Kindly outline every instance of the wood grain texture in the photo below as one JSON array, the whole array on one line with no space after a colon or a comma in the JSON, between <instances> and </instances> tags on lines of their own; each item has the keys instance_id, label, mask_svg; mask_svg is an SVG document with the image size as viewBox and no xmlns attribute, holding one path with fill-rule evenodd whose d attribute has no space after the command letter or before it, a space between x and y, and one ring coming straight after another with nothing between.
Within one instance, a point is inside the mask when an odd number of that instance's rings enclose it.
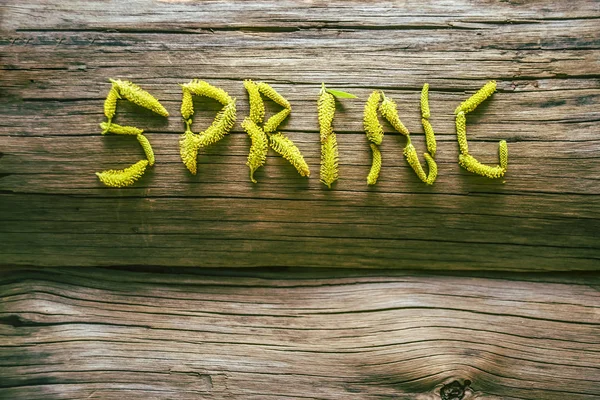
<instances>
[{"instance_id":1,"label":"wood grain texture","mask_svg":"<svg viewBox=\"0 0 600 400\"><path fill-rule=\"evenodd\" d=\"M463 399L561 399L581 400L597 398L600 387L600 277L596 275L476 275L446 276L399 272L295 269L286 271L250 270L169 270L149 272L74 268L7 270L0 278L0 397L4 399L319 399L440 399L440 389L448 382L469 380L473 383Z\"/></svg>"},{"instance_id":2,"label":"wood grain texture","mask_svg":"<svg viewBox=\"0 0 600 400\"><path fill-rule=\"evenodd\" d=\"M1 4L0 150L0 263L6 265L71 266L336 267L521 270L597 270L600 264L599 108L600 98L600 6L596 1L520 2L492 2L451 1L420 4L399 1L374 4L355 2L110 1L8 1ZM371 153L362 128L362 108L369 93L378 87L398 101L402 119L411 131L419 153L426 150L418 110L419 90L424 82L430 83L431 122L437 134L439 177L433 188L421 183L402 157L403 138L388 131L382 146L383 168L379 183L371 189L366 185ZM300 147L313 173L309 180L299 177L285 161L271 152L266 166L257 172L258 185L250 184L245 163L250 141L239 125L248 110L243 78L267 81L291 101L293 113L281 128ZM238 99L238 121L231 135L199 155L199 174L191 177L178 157L178 137L184 127L178 112L181 95L178 84L200 77L225 89ZM117 122L144 127L157 155L157 165L132 187L124 189L105 188L96 178L94 171L127 167L144 155L135 139L99 135L103 100L109 88L108 77L133 80L159 98L172 114L168 120L127 104L119 104ZM504 180L488 180L460 169L452 115L455 107L489 79L497 79L500 91L467 118L471 152L483 162L497 164L497 142L505 138L509 143L509 170ZM316 101L321 81L333 88L350 91L360 99L340 103L334 123L340 148L340 180L330 192L318 180L319 146ZM195 131L209 124L219 106L212 101L196 101Z\"/></svg>"}]
</instances>

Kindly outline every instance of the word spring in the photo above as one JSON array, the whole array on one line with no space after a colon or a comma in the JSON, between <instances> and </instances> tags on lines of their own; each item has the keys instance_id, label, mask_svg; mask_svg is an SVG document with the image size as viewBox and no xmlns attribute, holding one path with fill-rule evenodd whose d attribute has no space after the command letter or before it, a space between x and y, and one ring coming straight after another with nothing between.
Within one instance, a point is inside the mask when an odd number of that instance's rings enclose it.
<instances>
[{"instance_id":1,"label":"word spring","mask_svg":"<svg viewBox=\"0 0 600 400\"><path fill-rule=\"evenodd\" d=\"M250 180L256 184L255 172L266 163L269 147L282 156L304 177L310 177L309 167L297 146L276 128L292 113L290 102L267 83L245 80L243 84L248 94L250 111L241 124L251 141L247 163ZM182 90L181 114L187 128L179 140L181 160L191 174L197 174L197 159L198 151L219 141L232 130L237 118L236 100L222 89L200 80L194 80L180 85ZM425 135L427 152L423 154L428 170L427 174L419 160L417 150L411 142L410 133L400 119L395 101L377 89L369 97L364 108L363 125L372 153L372 165L366 179L368 185L376 185L382 166L380 147L385 133L378 117L386 119L396 131L406 137L406 146L403 153L408 163L421 181L430 186L436 181L438 170L435 160L437 145L433 128L430 123L429 94L429 84L424 84L420 97L421 120ZM136 137L144 151L146 158L122 170L108 170L96 173L101 182L110 187L121 187L133 185L155 161L153 149L142 129L132 126L123 126L112 122L115 115L119 98L126 100L167 118L170 114L155 97L132 82L110 79L112 85L104 104L104 111L107 121L100 124L103 134L131 135ZM460 153L458 161L460 166L470 172L489 178L499 178L504 176L508 165L508 148L505 140L499 141L499 165L491 166L480 163L469 151L466 133L466 115L494 93L496 89L496 81L490 81L455 109L455 126ZM317 101L317 107L321 149L320 181L329 188L338 178L338 149L336 135L332 128L337 100L357 97L345 92L326 88L323 83ZM191 131L194 113L193 96L204 96L215 100L223 106L209 127L204 131L196 134ZM264 96L283 108L265 121Z\"/></svg>"}]
</instances>

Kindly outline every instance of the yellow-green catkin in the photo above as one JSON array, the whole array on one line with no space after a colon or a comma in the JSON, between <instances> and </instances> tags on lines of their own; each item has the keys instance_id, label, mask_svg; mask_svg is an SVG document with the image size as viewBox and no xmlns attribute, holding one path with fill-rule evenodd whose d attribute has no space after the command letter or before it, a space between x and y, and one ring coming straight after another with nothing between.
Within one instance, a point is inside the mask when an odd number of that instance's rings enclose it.
<instances>
[{"instance_id":1,"label":"yellow-green catkin","mask_svg":"<svg viewBox=\"0 0 600 400\"><path fill-rule=\"evenodd\" d=\"M136 182L144 173L149 163L148 160L141 160L129 167L122 170L108 170L96 173L100 181L107 186L114 187L122 187L129 186Z\"/></svg>"},{"instance_id":2,"label":"yellow-green catkin","mask_svg":"<svg viewBox=\"0 0 600 400\"><path fill-rule=\"evenodd\" d=\"M155 162L155 158L153 150L149 141L144 135L140 134L139 133L136 137L138 141L142 147L145 153L148 163L149 166L153 166Z\"/></svg>"},{"instance_id":3,"label":"yellow-green catkin","mask_svg":"<svg viewBox=\"0 0 600 400\"><path fill-rule=\"evenodd\" d=\"M437 150L437 144L435 139L435 135L432 127L428 120L424 118L422 118L422 125L424 129L425 133L427 149L429 153L434 158Z\"/></svg>"},{"instance_id":4,"label":"yellow-green catkin","mask_svg":"<svg viewBox=\"0 0 600 400\"><path fill-rule=\"evenodd\" d=\"M404 150L404 154L409 164L415 172L421 181L431 186L435 181L437 177L437 165L432 157L428 153L424 153L424 156L428 164L429 170L429 175L426 175L424 170L421 165L415 147L409 142Z\"/></svg>"},{"instance_id":5,"label":"yellow-green catkin","mask_svg":"<svg viewBox=\"0 0 600 400\"><path fill-rule=\"evenodd\" d=\"M255 184L254 172L265 164L269 146L291 163L302 176L309 176L310 172L308 166L299 150L292 141L280 133L275 133L279 125L291 114L291 106L289 102L269 85L263 82L256 83L245 79L244 84L249 96L250 108L249 116L243 121L242 126L251 139L251 144L247 164L250 169L250 179ZM261 126L265 116L265 109L261 94L285 108L272 116Z\"/></svg>"},{"instance_id":6,"label":"yellow-green catkin","mask_svg":"<svg viewBox=\"0 0 600 400\"><path fill-rule=\"evenodd\" d=\"M182 90L182 95L181 114L186 124L186 129L191 130L192 119L194 112L192 92L181 84Z\"/></svg>"},{"instance_id":7,"label":"yellow-green catkin","mask_svg":"<svg viewBox=\"0 0 600 400\"><path fill-rule=\"evenodd\" d=\"M504 139L499 142L499 153L500 167L506 170L508 166L508 150L507 143Z\"/></svg>"},{"instance_id":8,"label":"yellow-green catkin","mask_svg":"<svg viewBox=\"0 0 600 400\"><path fill-rule=\"evenodd\" d=\"M267 97L276 103L283 107L291 110L291 105L287 99L282 96L274 89L268 84L260 81L257 85L260 93Z\"/></svg>"},{"instance_id":9,"label":"yellow-green catkin","mask_svg":"<svg viewBox=\"0 0 600 400\"><path fill-rule=\"evenodd\" d=\"M469 153L466 131L466 113L473 111L480 104L494 93L496 89L496 81L491 81L487 83L473 95L458 106L455 111L456 117L456 129L460 152L459 159L459 164L468 171L476 174L490 178L499 178L505 175L508 165L508 149L506 141L502 140L499 144L499 151L500 165L496 166L488 166L481 163Z\"/></svg>"},{"instance_id":10,"label":"yellow-green catkin","mask_svg":"<svg viewBox=\"0 0 600 400\"><path fill-rule=\"evenodd\" d=\"M433 157L426 153L424 153L424 157L426 160L428 164L429 173L425 182L426 184L431 185L436 181L438 172L437 165Z\"/></svg>"},{"instance_id":11,"label":"yellow-green catkin","mask_svg":"<svg viewBox=\"0 0 600 400\"><path fill-rule=\"evenodd\" d=\"M496 89L496 81L491 81L487 83L473 95L459 105L455 110L455 114L457 114L462 111L462 112L467 113L473 111L480 104L494 93Z\"/></svg>"},{"instance_id":12,"label":"yellow-green catkin","mask_svg":"<svg viewBox=\"0 0 600 400\"><path fill-rule=\"evenodd\" d=\"M106 99L104 105L104 113L109 121L100 123L102 134L107 133L136 136L144 151L147 159L138 162L129 167L122 170L109 170L95 173L105 185L113 187L120 187L132 185L138 179L142 176L148 166L154 165L155 161L155 156L149 141L143 134L143 129L131 126L124 126L117 124L111 122L116 113L117 100L123 98L133 103L166 117L169 115L166 109L149 93L131 82L119 80L110 79L112 86Z\"/></svg>"},{"instance_id":13,"label":"yellow-green catkin","mask_svg":"<svg viewBox=\"0 0 600 400\"><path fill-rule=\"evenodd\" d=\"M110 90L104 103L104 113L110 123L116 112L117 99L120 99L120 96L114 84L113 83Z\"/></svg>"},{"instance_id":14,"label":"yellow-green catkin","mask_svg":"<svg viewBox=\"0 0 600 400\"><path fill-rule=\"evenodd\" d=\"M131 126L122 126L114 123L110 123L102 122L100 125L103 134L109 133L123 135L137 135L143 133L143 129Z\"/></svg>"},{"instance_id":15,"label":"yellow-green catkin","mask_svg":"<svg viewBox=\"0 0 600 400\"><path fill-rule=\"evenodd\" d=\"M387 97L383 94L383 100L380 105L379 110L382 116L393 126L395 130L404 135L407 136L409 135L409 131L400 120L396 103L392 99Z\"/></svg>"},{"instance_id":16,"label":"yellow-green catkin","mask_svg":"<svg viewBox=\"0 0 600 400\"><path fill-rule=\"evenodd\" d=\"M421 108L422 118L428 120L430 117L430 112L428 95L429 91L429 84L425 83L422 90L421 94L420 103Z\"/></svg>"},{"instance_id":17,"label":"yellow-green catkin","mask_svg":"<svg viewBox=\"0 0 600 400\"><path fill-rule=\"evenodd\" d=\"M429 121L430 115L431 115L429 105L429 84L425 83L423 86L421 94L420 103L422 117L421 121L424 129L426 140L427 149L431 157L435 158L437 147L434 131L432 126Z\"/></svg>"},{"instance_id":18,"label":"yellow-green catkin","mask_svg":"<svg viewBox=\"0 0 600 400\"><path fill-rule=\"evenodd\" d=\"M415 172L421 181L427 182L427 176L424 171L420 163L415 147L409 143L404 149L403 153L407 160L409 164Z\"/></svg>"},{"instance_id":19,"label":"yellow-green catkin","mask_svg":"<svg viewBox=\"0 0 600 400\"><path fill-rule=\"evenodd\" d=\"M200 148L213 144L217 142L230 132L234 125L237 117L236 104L236 99L230 97L226 91L201 80L193 80L188 83L181 85L183 93L181 112L187 126L185 133L180 137L180 153L182 161L189 171L193 174L197 174L197 153ZM217 114L211 125L204 131L197 134L191 132L192 119L194 112L192 95L202 96L211 98L223 104L223 108Z\"/></svg>"},{"instance_id":20,"label":"yellow-green catkin","mask_svg":"<svg viewBox=\"0 0 600 400\"><path fill-rule=\"evenodd\" d=\"M310 171L308 166L299 150L291 140L280 133L277 133L270 135L270 144L273 149L294 166L301 176L310 176Z\"/></svg>"},{"instance_id":21,"label":"yellow-green catkin","mask_svg":"<svg viewBox=\"0 0 600 400\"><path fill-rule=\"evenodd\" d=\"M363 124L367 138L371 142L378 145L381 144L384 136L383 129L378 119L378 113L379 103L381 99L381 93L378 91L373 91L369 97L365 105L364 111Z\"/></svg>"},{"instance_id":22,"label":"yellow-green catkin","mask_svg":"<svg viewBox=\"0 0 600 400\"><path fill-rule=\"evenodd\" d=\"M319 97L317 105L318 115L318 119L320 130L320 140L323 144L329 135L333 133L332 125L335 113L335 97L326 90L324 83L323 82Z\"/></svg>"},{"instance_id":23,"label":"yellow-green catkin","mask_svg":"<svg viewBox=\"0 0 600 400\"><path fill-rule=\"evenodd\" d=\"M234 125L237 117L236 110L236 100L232 98L232 101L228 104L218 113L213 122L205 131L200 133L198 140L200 147L204 147L217 142L230 132Z\"/></svg>"},{"instance_id":24,"label":"yellow-green catkin","mask_svg":"<svg viewBox=\"0 0 600 400\"><path fill-rule=\"evenodd\" d=\"M159 101L146 91L142 89L137 85L131 82L127 81L116 80L110 79L110 80L117 89L120 95L129 101L140 106L150 110L160 115L167 117L170 115L165 108L161 105Z\"/></svg>"},{"instance_id":25,"label":"yellow-green catkin","mask_svg":"<svg viewBox=\"0 0 600 400\"><path fill-rule=\"evenodd\" d=\"M460 153L465 155L469 153L468 143L466 133L466 118L465 113L461 111L456 116L455 123L456 127L457 139L458 140Z\"/></svg>"},{"instance_id":26,"label":"yellow-green catkin","mask_svg":"<svg viewBox=\"0 0 600 400\"><path fill-rule=\"evenodd\" d=\"M197 153L199 148L198 141L198 136L191 132L191 127L193 120L194 109L193 106L193 99L191 90L187 86L187 84L180 84L182 91L182 96L181 113L186 125L186 131L180 138L179 142L180 148L180 155L183 163L190 172L195 175L197 172Z\"/></svg>"},{"instance_id":27,"label":"yellow-green catkin","mask_svg":"<svg viewBox=\"0 0 600 400\"><path fill-rule=\"evenodd\" d=\"M320 131L321 152L320 181L329 187L337 180L339 175L338 166L338 154L337 137L333 130L332 125L335 113L335 97L327 91L323 82L317 103L318 119Z\"/></svg>"},{"instance_id":28,"label":"yellow-green catkin","mask_svg":"<svg viewBox=\"0 0 600 400\"><path fill-rule=\"evenodd\" d=\"M181 136L179 142L180 150L180 154L182 161L188 170L195 176L197 172L197 153L200 147L198 143L198 135L188 130Z\"/></svg>"},{"instance_id":29,"label":"yellow-green catkin","mask_svg":"<svg viewBox=\"0 0 600 400\"><path fill-rule=\"evenodd\" d=\"M220 88L214 86L204 81L195 79L186 84L182 85L182 87L186 88L193 94L199 96L203 96L211 98L219 102L224 106L232 102L233 100L226 91Z\"/></svg>"},{"instance_id":30,"label":"yellow-green catkin","mask_svg":"<svg viewBox=\"0 0 600 400\"><path fill-rule=\"evenodd\" d=\"M279 126L291 113L291 109L285 108L280 111L269 118L263 126L263 130L268 134L275 132Z\"/></svg>"},{"instance_id":31,"label":"yellow-green catkin","mask_svg":"<svg viewBox=\"0 0 600 400\"><path fill-rule=\"evenodd\" d=\"M427 154L426 160L431 167L429 177L424 171L418 159L416 150L410 141L410 133L400 119L399 116L396 103L391 99L382 94L378 97L374 92L369 99L365 108L364 126L367 136L372 143L376 145L381 143L378 136L377 124L381 127L377 119L377 110L393 126L395 130L407 137L408 143L404 150L404 154L409 164L417 174L422 181L428 184L432 184L435 180L437 176L437 166L433 158L436 152L436 146L435 135L432 127L428 120L430 115L428 99L428 92L429 86L425 83L421 95L421 110L422 116L428 116L422 118L422 122L425 132L428 151L432 154ZM378 148L371 145L373 157L371 170L367 178L367 182L370 186L375 184L381 168L381 155ZM378 104L380 96L382 98L381 105ZM383 137L383 130L381 129L381 140Z\"/></svg>"},{"instance_id":32,"label":"yellow-green catkin","mask_svg":"<svg viewBox=\"0 0 600 400\"><path fill-rule=\"evenodd\" d=\"M326 137L325 141L321 145L321 154L320 177L321 182L331 188L331 186L338 178L339 173L338 170L338 149L336 136L334 133Z\"/></svg>"},{"instance_id":33,"label":"yellow-green catkin","mask_svg":"<svg viewBox=\"0 0 600 400\"><path fill-rule=\"evenodd\" d=\"M376 145L370 142L370 146L372 151L372 165L369 173L367 177L367 185L375 185L379 176L381 170L382 162L381 153Z\"/></svg>"},{"instance_id":34,"label":"yellow-green catkin","mask_svg":"<svg viewBox=\"0 0 600 400\"><path fill-rule=\"evenodd\" d=\"M470 172L483 176L490 178L499 178L505 175L506 169L501 166L488 166L481 163L476 159L472 156L468 154L459 154L459 164L464 168Z\"/></svg>"},{"instance_id":35,"label":"yellow-green catkin","mask_svg":"<svg viewBox=\"0 0 600 400\"><path fill-rule=\"evenodd\" d=\"M282 96L274 89L269 85L263 82L260 82L256 84L260 94L261 93L265 96L284 108L284 109L269 118L263 126L263 130L268 134L275 132L281 123L290 115L291 111L291 106L288 100Z\"/></svg>"},{"instance_id":36,"label":"yellow-green catkin","mask_svg":"<svg viewBox=\"0 0 600 400\"><path fill-rule=\"evenodd\" d=\"M427 150L429 152L423 154L428 166L428 174L426 175L418 158L416 150L410 142L410 135L408 138L408 143L404 153L409 163L419 178L426 184L431 185L436 181L438 172L437 165L434 159L437 149L437 145L433 128L429 121L430 116L429 101L428 97L429 89L429 85L425 83L421 92L420 106L422 118L421 121L425 133Z\"/></svg>"},{"instance_id":37,"label":"yellow-green catkin","mask_svg":"<svg viewBox=\"0 0 600 400\"><path fill-rule=\"evenodd\" d=\"M409 142L403 151L408 163L415 172L420 180L425 183L429 185L433 184L437 178L437 165L432 157L428 153L424 153L424 156L427 162L429 170L429 175L426 174L418 158L418 155L414 146Z\"/></svg>"},{"instance_id":38,"label":"yellow-green catkin","mask_svg":"<svg viewBox=\"0 0 600 400\"><path fill-rule=\"evenodd\" d=\"M265 132L253 121L251 117L247 117L242 123L242 126L249 136L251 140L251 145L246 165L250 168L250 179L253 183L257 183L256 179L253 177L256 170L265 164L269 146L269 141Z\"/></svg>"},{"instance_id":39,"label":"yellow-green catkin","mask_svg":"<svg viewBox=\"0 0 600 400\"><path fill-rule=\"evenodd\" d=\"M265 114L265 108L264 103L259 92L257 84L250 80L244 80L244 86L248 93L249 99L249 104L250 108L249 117L255 124L260 126L263 122Z\"/></svg>"}]
</instances>

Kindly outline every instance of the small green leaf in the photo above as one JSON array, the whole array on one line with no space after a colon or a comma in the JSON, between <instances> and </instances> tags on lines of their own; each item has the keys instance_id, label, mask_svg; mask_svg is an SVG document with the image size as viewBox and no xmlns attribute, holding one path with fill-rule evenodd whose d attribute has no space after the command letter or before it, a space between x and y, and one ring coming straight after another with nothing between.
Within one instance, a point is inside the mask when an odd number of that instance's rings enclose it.
<instances>
[{"instance_id":1,"label":"small green leaf","mask_svg":"<svg viewBox=\"0 0 600 400\"><path fill-rule=\"evenodd\" d=\"M330 89L326 89L327 92L338 98L356 98L358 97L354 95L349 93L337 90Z\"/></svg>"}]
</instances>

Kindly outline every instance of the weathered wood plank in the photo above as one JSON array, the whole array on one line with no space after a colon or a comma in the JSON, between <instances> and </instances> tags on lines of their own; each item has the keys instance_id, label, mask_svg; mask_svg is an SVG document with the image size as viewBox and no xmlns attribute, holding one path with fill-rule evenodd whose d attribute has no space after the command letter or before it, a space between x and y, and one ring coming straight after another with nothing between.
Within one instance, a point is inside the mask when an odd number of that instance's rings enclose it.
<instances>
[{"instance_id":1,"label":"weathered wood plank","mask_svg":"<svg viewBox=\"0 0 600 400\"><path fill-rule=\"evenodd\" d=\"M341 165L342 179L334 192L323 191L316 179L305 183L281 158L270 157L256 188L248 181L245 164L246 138L237 134L208 152L201 160L217 160L201 167L200 176L190 180L180 164L175 136L149 135L156 148L172 149L166 154L158 152L159 159L168 161L133 188L107 193L87 171L108 168L142 156L136 143L118 138L38 138L32 150L21 148L22 139L9 139L9 163L20 166L3 179L16 194L1 194L5 237L0 247L6 259L29 263L95 265L131 264L229 266L332 266L327 254L335 256L335 266L369 267L454 268L459 261L461 268L527 269L532 268L597 268L598 201L596 179L573 182L581 169L594 169L593 161L573 167L568 159L549 161L564 171L562 177L529 175L527 166L512 166L522 178L498 188L486 179L465 174L450 158L439 156L439 168L448 170L431 189L421 184L399 156L402 146L387 138L390 143L383 147L386 167L375 190L363 186L370 155L364 148L362 135L340 135L341 154L357 154L354 165ZM95 155L105 141L120 149L100 162L94 155L88 160L66 161L74 151ZM314 163L318 163L318 145L309 146L300 135L291 135ZM533 154L560 147L546 144ZM495 152L495 142L480 146ZM461 187L452 187L455 179L462 180ZM540 166L549 163L544 157L536 162ZM440 252L433 256L429 249L435 246ZM32 245L38 250L34 253L27 251ZM38 173L41 163L46 171ZM29 207L19 209L25 201Z\"/></svg>"},{"instance_id":2,"label":"weathered wood plank","mask_svg":"<svg viewBox=\"0 0 600 400\"><path fill-rule=\"evenodd\" d=\"M311 1L300 3L288 0L278 1L251 2L222 0L201 2L169 0L156 2L138 1L127 4L117 2L79 1L68 5L58 0L46 1L42 3L26 3L10 0L3 7L6 18L2 22L1 28L18 30L35 29L59 30L64 29L137 29L152 25L152 29L217 28L229 29L256 28L272 29L279 28L331 27L384 28L390 29L403 27L462 28L464 22L479 24L505 24L518 23L522 20L570 20L599 18L600 8L596 2L581 0L566 2L543 2L533 5L517 2L473 1L465 0L421 3L416 5L406 1L365 4L361 1Z\"/></svg>"},{"instance_id":3,"label":"weathered wood plank","mask_svg":"<svg viewBox=\"0 0 600 400\"><path fill-rule=\"evenodd\" d=\"M93 265L394 267L439 269L596 270L600 264L599 125L600 71L600 6L592 0L538 4L454 1L414 5L404 2L365 5L360 2L201 2L71 2L67 5L54 0L40 3L11 1L3 3L0 30L1 61L0 158L0 263L6 265ZM438 138L439 179L433 187L425 187L402 159L403 138L389 133L382 146L384 168L376 188L365 186L371 156L362 128L362 108L371 89L382 89L399 102L401 114L420 152L425 149L418 109L419 89L425 81L430 83L431 120ZM313 171L310 180L300 178L280 157L270 156L267 165L258 172L259 185L251 185L245 164L249 143L239 124L248 111L242 78L268 80L292 102L293 114L281 127L299 146ZM229 137L201 153L199 176L189 176L178 156L178 135L184 129L178 112L181 93L178 85L198 76L228 90L238 101L238 123ZM122 103L117 121L145 128L157 154L157 166L133 187L119 190L102 187L93 173L101 169L126 167L143 156L138 144L125 138L98 134L109 77L129 78L155 94L172 114L167 120ZM489 79L498 79L499 91L467 119L472 152L485 162L497 163L497 143L501 138L509 141L509 170L504 180L487 180L459 168L452 113L457 104ZM340 105L334 123L340 143L341 179L330 192L318 182L319 147L315 103L320 81L356 93L360 98ZM197 101L196 131L209 123L218 107L210 101Z\"/></svg>"},{"instance_id":4,"label":"weathered wood plank","mask_svg":"<svg viewBox=\"0 0 600 400\"><path fill-rule=\"evenodd\" d=\"M57 270L7 270L0 279L0 397L15 399L119 398L138 399L196 398L327 399L361 398L439 399L440 388L453 380L473 382L464 399L593 399L600 388L600 301L598 276L565 277L560 275L448 276L409 275L397 271L377 272L290 270L285 273L254 270L250 272L228 270L170 274L91 269L61 269Z\"/></svg>"},{"instance_id":5,"label":"weathered wood plank","mask_svg":"<svg viewBox=\"0 0 600 400\"><path fill-rule=\"evenodd\" d=\"M599 114L600 84L600 5L592 0L544 3L447 1L428 4L342 2L130 1L18 2L10 0L0 7L0 267L0 397L15 399L119 398L138 399L226 399L365 398L439 399L444 383L473 381L463 399L593 399L599 391L600 281L597 275L472 273L444 276L401 272L390 268L449 270L597 270L600 263ZM424 187L402 159L403 138L389 133L383 143L384 170L376 188L365 187L370 155L361 122L364 102L372 89L382 89L395 100L420 152L424 145L418 110L419 89L425 81L431 84L432 121L438 138L439 179L434 187ZM249 142L238 123L249 112L241 81L245 78L269 81L291 101L294 111L282 128L302 148L314 176L302 179L280 158L271 155L252 186L245 163ZM201 153L199 176L190 177L179 160L177 143L183 128L179 115L180 84L196 76L224 88L238 99L238 122L228 138ZM145 128L159 163L133 187L114 191L98 184L93 171L126 166L143 156L140 147L128 138L101 136L98 128L110 76L133 80L159 97L172 114L167 120L121 103L117 121ZM455 106L489 79L497 79L500 91L468 118L471 149L483 162L495 163L498 140L509 140L509 172L503 181L490 181L459 169L452 114ZM334 124L340 143L341 179L330 192L318 182L319 147L315 106L316 95L321 81L360 96L339 106ZM228 267L350 267L387 268L386 272L319 269L234 270ZM196 131L209 123L218 107L210 101L197 101ZM157 267L155 273L89 268L97 266ZM9 269L8 265L75 266L87 269ZM215 270L169 269L180 266L220 267Z\"/></svg>"}]
</instances>

